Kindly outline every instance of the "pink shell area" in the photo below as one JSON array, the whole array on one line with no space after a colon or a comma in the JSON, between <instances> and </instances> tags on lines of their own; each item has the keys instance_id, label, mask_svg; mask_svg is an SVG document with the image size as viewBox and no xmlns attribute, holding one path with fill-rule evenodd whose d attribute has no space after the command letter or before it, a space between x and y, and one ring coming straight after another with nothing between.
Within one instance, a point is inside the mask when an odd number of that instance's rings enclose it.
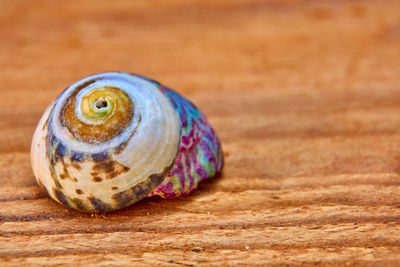
<instances>
[{"instance_id":1,"label":"pink shell area","mask_svg":"<svg viewBox=\"0 0 400 267\"><path fill-rule=\"evenodd\" d=\"M160 89L170 100L179 115L181 123L181 129L182 133L180 149L174 164L171 170L167 175L162 184L155 189L149 196L158 195L164 198L174 198L188 194L197 188L198 184L203 180L213 177L222 171L223 163L223 154L219 139L203 114L191 103L180 95L169 89L161 86Z\"/></svg>"}]
</instances>

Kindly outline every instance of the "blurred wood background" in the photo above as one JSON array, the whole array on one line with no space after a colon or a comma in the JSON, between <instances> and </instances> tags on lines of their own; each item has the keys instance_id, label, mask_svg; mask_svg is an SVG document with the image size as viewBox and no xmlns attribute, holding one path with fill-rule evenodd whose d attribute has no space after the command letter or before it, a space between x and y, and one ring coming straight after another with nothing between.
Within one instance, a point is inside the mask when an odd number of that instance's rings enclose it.
<instances>
[{"instance_id":1,"label":"blurred wood background","mask_svg":"<svg viewBox=\"0 0 400 267\"><path fill-rule=\"evenodd\" d=\"M263 1L213 0L134 1L122 0L42 1L0 0L0 265L67 264L131 265L135 264L196 265L256 264L297 265L398 265L400 261L400 1ZM29 156L31 137L44 108L69 84L90 74L112 70L139 73L161 81L193 101L206 115L222 140L226 162L222 176L202 184L193 195L175 200L148 199L118 212L96 215L84 214L65 208L51 200L38 188L31 170Z\"/></svg>"}]
</instances>

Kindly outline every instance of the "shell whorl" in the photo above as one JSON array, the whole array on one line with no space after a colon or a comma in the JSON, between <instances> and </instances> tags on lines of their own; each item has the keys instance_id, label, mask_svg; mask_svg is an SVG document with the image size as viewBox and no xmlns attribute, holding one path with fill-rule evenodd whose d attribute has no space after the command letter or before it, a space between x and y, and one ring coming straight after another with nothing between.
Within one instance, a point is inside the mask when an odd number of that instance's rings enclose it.
<instances>
[{"instance_id":1,"label":"shell whorl","mask_svg":"<svg viewBox=\"0 0 400 267\"><path fill-rule=\"evenodd\" d=\"M147 196L162 182L172 166L179 150L181 130L179 117L171 103L154 83L140 77L124 73L105 73L91 76L71 85L48 108L42 117L33 138L31 154L33 170L38 182L45 188L53 199L76 209L92 212L107 211L123 208Z\"/></svg>"},{"instance_id":2,"label":"shell whorl","mask_svg":"<svg viewBox=\"0 0 400 267\"><path fill-rule=\"evenodd\" d=\"M95 144L104 142L117 136L127 127L132 120L134 107L132 102L128 95L123 90L114 87L104 86L104 87L75 91L66 101L61 113L62 123L72 134L74 138L82 142Z\"/></svg>"}]
</instances>

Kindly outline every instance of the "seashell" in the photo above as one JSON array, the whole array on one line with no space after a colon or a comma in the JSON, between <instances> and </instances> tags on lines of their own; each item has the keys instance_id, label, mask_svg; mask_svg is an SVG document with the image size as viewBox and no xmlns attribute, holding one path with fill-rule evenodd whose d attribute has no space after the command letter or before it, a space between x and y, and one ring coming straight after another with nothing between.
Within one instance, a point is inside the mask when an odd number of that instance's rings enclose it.
<instances>
[{"instance_id":1,"label":"seashell","mask_svg":"<svg viewBox=\"0 0 400 267\"><path fill-rule=\"evenodd\" d=\"M189 193L197 187L200 181L213 177L221 171L223 166L223 155L219 140L204 116L193 104L172 90L151 79L127 73L111 72L89 76L71 85L46 109L34 133L31 150L31 162L34 174L39 185L46 190L51 197L58 202L78 210L89 212L101 212L122 209L146 197L157 195L163 198L175 198Z\"/></svg>"}]
</instances>

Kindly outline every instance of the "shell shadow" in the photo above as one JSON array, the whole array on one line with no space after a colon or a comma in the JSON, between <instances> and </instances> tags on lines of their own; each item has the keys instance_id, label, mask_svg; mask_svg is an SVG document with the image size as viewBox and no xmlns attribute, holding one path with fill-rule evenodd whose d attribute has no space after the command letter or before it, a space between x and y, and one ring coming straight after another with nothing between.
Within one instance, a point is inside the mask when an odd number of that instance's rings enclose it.
<instances>
[{"instance_id":1,"label":"shell shadow","mask_svg":"<svg viewBox=\"0 0 400 267\"><path fill-rule=\"evenodd\" d=\"M97 213L100 215L108 217L127 216L148 216L152 214L163 215L167 215L175 212L182 211L182 206L188 207L194 202L197 196L202 196L216 192L213 190L223 177L223 171L212 178L203 180L195 190L188 194L177 198L165 199L158 196L148 197L121 210L104 213Z\"/></svg>"}]
</instances>

